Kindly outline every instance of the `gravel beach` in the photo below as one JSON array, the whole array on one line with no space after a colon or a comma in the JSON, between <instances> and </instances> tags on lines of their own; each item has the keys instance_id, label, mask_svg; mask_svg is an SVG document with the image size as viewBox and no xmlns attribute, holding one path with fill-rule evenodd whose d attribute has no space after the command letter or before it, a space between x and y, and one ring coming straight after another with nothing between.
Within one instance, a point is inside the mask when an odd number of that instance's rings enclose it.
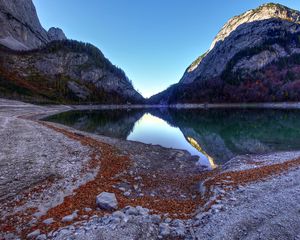
<instances>
[{"instance_id":1,"label":"gravel beach","mask_svg":"<svg viewBox=\"0 0 300 240\"><path fill-rule=\"evenodd\" d=\"M284 152L260 155L251 155L235 157L220 168L212 171L191 168L196 160L186 151L166 148L135 142L125 141L81 132L62 125L40 121L42 117L81 107L67 106L37 106L20 102L0 99L0 137L1 141L0 160L0 239L300 239L300 152ZM107 191L108 200L112 197L115 210L101 209L101 203L96 203L96 196Z\"/></svg>"}]
</instances>

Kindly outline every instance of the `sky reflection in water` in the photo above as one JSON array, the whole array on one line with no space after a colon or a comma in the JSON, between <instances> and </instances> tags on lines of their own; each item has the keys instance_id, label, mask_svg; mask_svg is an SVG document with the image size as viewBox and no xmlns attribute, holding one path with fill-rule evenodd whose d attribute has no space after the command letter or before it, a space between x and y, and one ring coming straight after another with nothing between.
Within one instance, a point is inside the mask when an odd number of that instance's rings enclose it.
<instances>
[{"instance_id":1,"label":"sky reflection in water","mask_svg":"<svg viewBox=\"0 0 300 240\"><path fill-rule=\"evenodd\" d=\"M128 109L126 110L109 110L73 111L62 113L48 118L45 120L61 123L79 130L115 138L125 139L172 148L186 150L192 154L200 157L201 164L213 167L224 164L225 162L238 155L253 154L261 154L280 151L289 151L300 150L300 110L244 109L169 109Z\"/></svg>"},{"instance_id":2,"label":"sky reflection in water","mask_svg":"<svg viewBox=\"0 0 300 240\"><path fill-rule=\"evenodd\" d=\"M163 120L150 114L151 113L145 113L142 118L137 121L134 126L133 130L127 138L127 140L143 142L143 143L160 145L164 147L178 149L182 149L186 150L193 155L201 157L199 158L201 165L211 166L206 156L200 152L189 143L179 128L171 126Z\"/></svg>"}]
</instances>

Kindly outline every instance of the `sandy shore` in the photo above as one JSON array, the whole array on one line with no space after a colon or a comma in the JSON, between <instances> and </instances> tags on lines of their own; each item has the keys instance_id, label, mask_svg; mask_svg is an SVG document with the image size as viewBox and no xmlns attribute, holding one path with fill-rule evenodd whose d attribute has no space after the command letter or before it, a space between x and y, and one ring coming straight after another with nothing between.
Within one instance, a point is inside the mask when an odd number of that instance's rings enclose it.
<instances>
[{"instance_id":1,"label":"sandy shore","mask_svg":"<svg viewBox=\"0 0 300 240\"><path fill-rule=\"evenodd\" d=\"M0 239L15 239L19 237L26 239L31 232L40 231L33 238L44 239L111 239L156 239L160 238L173 239L177 238L192 239L300 239L300 152L276 153L257 156L241 156L233 159L220 169L213 171L192 168L195 159L184 151L120 140L85 133L60 125L38 121L42 117L73 109L84 109L89 106L38 106L0 99L0 137L1 141L0 160ZM149 208L150 213L130 215L115 222L106 219L115 219L114 214L97 209L95 202L96 195L104 191L114 192L119 202L119 210L127 214L126 206ZM75 212L77 216L72 222L61 222L62 218ZM53 219L53 223L45 224L46 219ZM130 195L123 194L130 191Z\"/></svg>"}]
</instances>

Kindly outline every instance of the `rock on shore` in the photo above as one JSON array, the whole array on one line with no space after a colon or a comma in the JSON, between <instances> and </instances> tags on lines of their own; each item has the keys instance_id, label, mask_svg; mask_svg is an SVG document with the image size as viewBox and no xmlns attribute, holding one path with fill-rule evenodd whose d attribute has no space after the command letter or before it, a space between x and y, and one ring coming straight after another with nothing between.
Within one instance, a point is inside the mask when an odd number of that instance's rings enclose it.
<instances>
[{"instance_id":1,"label":"rock on shore","mask_svg":"<svg viewBox=\"0 0 300 240\"><path fill-rule=\"evenodd\" d=\"M106 192L103 192L97 196L96 201L97 206L101 208L101 209L110 210L116 210L118 207L118 203L115 194Z\"/></svg>"}]
</instances>

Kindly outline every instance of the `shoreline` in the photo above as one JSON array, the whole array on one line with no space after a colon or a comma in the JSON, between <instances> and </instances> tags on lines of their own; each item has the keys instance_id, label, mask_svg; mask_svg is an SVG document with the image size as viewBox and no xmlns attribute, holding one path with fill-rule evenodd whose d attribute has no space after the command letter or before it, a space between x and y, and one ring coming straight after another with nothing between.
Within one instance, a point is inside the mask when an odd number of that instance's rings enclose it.
<instances>
[{"instance_id":1,"label":"shoreline","mask_svg":"<svg viewBox=\"0 0 300 240\"><path fill-rule=\"evenodd\" d=\"M231 214L238 206L231 206L233 202L239 206L247 203L252 204L265 197L266 190L262 191L258 188L261 184L272 185L277 182L281 182L291 174L300 177L300 152L284 152L244 157L240 156L232 159L221 168L214 171L205 171L201 174L187 174L189 170L187 160L190 156L187 152L174 149L168 149L136 142L126 141L85 133L62 125L38 121L42 116L54 114L72 109L72 106L38 106L0 99L0 123L2 127L0 134L14 134L23 129L32 131L32 135L37 134L36 130L46 134L41 136L50 138L46 145L40 144L35 136L28 136L28 132L24 132L24 141L17 136L11 135L19 141L19 146L15 146L16 142L9 142L6 149L6 142L10 138L4 138L4 148L7 153L0 154L0 160L8 156L9 148L16 148L25 147L19 155L11 155L11 161L19 159L24 166L28 166L26 157L33 149L29 148L29 144L40 145L36 150L43 151L43 156L38 153L32 153L31 161L35 159L38 163L44 157L42 164L50 157L52 162L57 162L57 166L64 169L60 178L50 175L46 172L41 174L39 180L23 187L22 191L10 197L11 206L7 204L2 205L0 213L1 219L6 216L6 223L10 220L14 222L15 217L24 218L19 227L25 229L21 231L23 237L37 230L41 231L40 235L46 234L47 239L66 239L76 233L83 238L96 239L105 234L109 238L120 239L127 235L133 237L141 234L149 239L176 237L189 239L195 234L200 236L204 239L218 239L222 234L231 234L235 237L232 224L225 224L222 228L229 228L218 234L210 228L219 224ZM108 190L116 194L121 203L118 214L114 213L104 216L99 210L95 210L94 202L96 195L102 191L98 184L109 184L102 190ZM137 184L141 195L133 195L130 199L138 201L129 202L120 188L124 188L124 181L131 184L125 186ZM257 199L251 200L244 196L246 203L238 199L244 195L238 191L243 188L245 193L253 187L257 188ZM192 200L180 198L179 188L187 192L182 195L194 194L197 190L202 192L202 197ZM78 217L69 223L61 223L60 219L78 209ZM20 174L20 180L14 180L15 184L10 188L10 192L16 188L19 182L24 182L21 176L25 176L28 172L17 169L10 169ZM49 200L58 195L50 191L57 191L58 187L67 190L60 196L58 201ZM18 230L13 230L0 221L0 229L16 234ZM0 185L3 194L4 183L10 175L0 175ZM103 165L103 159L111 159L116 169L104 169L111 164L108 162ZM94 192L90 197L82 196L76 199L76 194L84 193L85 191ZM147 164L154 160L161 164L153 170ZM73 176L66 173L76 171L80 173L72 186ZM52 218L56 221L49 225L43 224L44 218ZM154 197L148 196L148 191L154 189L160 190ZM172 194L179 198L169 202L164 199ZM188 213L191 209L193 213L185 217L171 213ZM170 189L176 189L169 193L165 192L161 182ZM289 199L289 205L298 205L292 193L293 199ZM131 209L135 214L129 214L127 205L132 205L136 210ZM292 184L291 190L300 190L299 184ZM214 237L208 238L200 232L210 232ZM259 212L263 206L258 205L255 216L260 217ZM289 190L284 182L285 189L277 185L283 193ZM39 211L31 208L36 204L40 204ZM141 168L131 169L133 162ZM21 213L25 208L29 210L23 217ZM123 184L115 188L111 186L119 182ZM178 169L176 175L173 170L168 173L168 168L173 169ZM84 207L94 209L88 212L84 212ZM27 224L34 219L37 221L31 226ZM186 162L182 171L177 168ZM49 148L54 148L53 153L48 154ZM290 218L296 217L291 213L289 208ZM300 222L295 221L296 226L300 226ZM278 209L284 207L278 203ZM154 200L158 200L157 204L153 204ZM169 159L173 159L172 166ZM88 226L89 230L82 230ZM168 167L161 172L164 166ZM197 207L192 210L190 206ZM241 217L240 224L244 221ZM150 226L154 231L149 231ZM253 212L249 209L244 211ZM142 222L141 226L136 224ZM44 202L40 200L45 198ZM51 201L53 206L49 205ZM45 208L47 204L49 209Z\"/></svg>"},{"instance_id":2,"label":"shoreline","mask_svg":"<svg viewBox=\"0 0 300 240\"><path fill-rule=\"evenodd\" d=\"M287 102L273 103L268 103L217 103L187 104L178 104L162 105L158 104L152 105L148 104L128 105L108 105L110 104L104 105L62 105L67 106L72 110L95 110L100 109L98 110L107 109L149 109L153 108L180 109L216 109L221 108L219 109L228 108L255 108L260 109L258 108L283 109L300 109L300 102ZM55 104L50 106L56 106ZM56 105L59 106L61 105Z\"/></svg>"}]
</instances>

